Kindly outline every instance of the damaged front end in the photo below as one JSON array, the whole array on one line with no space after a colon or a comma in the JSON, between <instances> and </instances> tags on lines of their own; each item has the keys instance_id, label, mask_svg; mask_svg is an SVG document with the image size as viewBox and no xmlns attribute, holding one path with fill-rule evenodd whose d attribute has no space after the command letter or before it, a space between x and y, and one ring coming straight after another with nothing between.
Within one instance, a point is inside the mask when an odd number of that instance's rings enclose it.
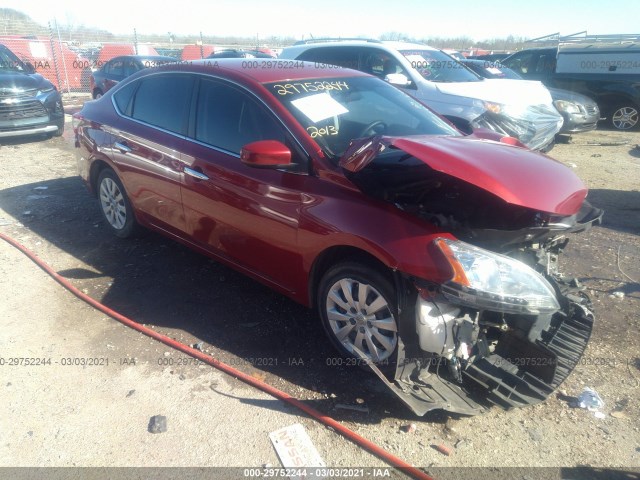
<instances>
[{"instance_id":1,"label":"damaged front end","mask_svg":"<svg viewBox=\"0 0 640 480\"><path fill-rule=\"evenodd\" d=\"M437 227L441 232L426 247L448 273L446 282L398 273L407 291L398 294L416 305L400 314L398 356L393 380L388 379L375 365L369 365L387 386L419 416L436 408L464 414L479 414L489 403L508 408L534 404L545 400L567 377L576 366L590 338L594 320L589 299L577 280L561 275L557 259L568 242L567 234L585 230L601 220L602 212L586 203L586 189L570 170L547 157L524 149L470 138L440 138L400 139L377 137L355 142L340 162L348 177L363 191ZM355 352L364 359L364 352Z\"/></svg>"}]
</instances>

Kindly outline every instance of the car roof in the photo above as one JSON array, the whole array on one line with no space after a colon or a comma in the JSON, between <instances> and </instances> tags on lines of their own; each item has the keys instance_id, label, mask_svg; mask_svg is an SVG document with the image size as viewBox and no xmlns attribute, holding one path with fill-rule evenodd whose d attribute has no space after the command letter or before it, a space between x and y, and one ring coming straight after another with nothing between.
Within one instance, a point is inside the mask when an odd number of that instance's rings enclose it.
<instances>
[{"instance_id":1,"label":"car roof","mask_svg":"<svg viewBox=\"0 0 640 480\"><path fill-rule=\"evenodd\" d=\"M178 59L174 57L158 55L122 55L114 57L109 61L119 59L123 59L142 60L140 61L149 60L153 60L172 61L177 63Z\"/></svg>"},{"instance_id":2,"label":"car roof","mask_svg":"<svg viewBox=\"0 0 640 480\"><path fill-rule=\"evenodd\" d=\"M192 72L196 73L213 74L222 70L231 77L243 77L248 80L259 83L286 82L292 82L298 80L321 78L341 78L371 76L359 71L345 68L337 68L333 66L321 66L313 62L306 62L295 60L227 58L207 59L165 64L159 67L154 71ZM259 68L262 62L269 62L269 66L265 63L265 68Z\"/></svg>"},{"instance_id":3,"label":"car roof","mask_svg":"<svg viewBox=\"0 0 640 480\"><path fill-rule=\"evenodd\" d=\"M438 50L425 44L397 41L375 41L367 39L354 39L342 40L338 38L336 39L331 39L316 41L309 41L308 43L300 42L289 48L300 50L306 50L310 48L333 46L367 46L373 48L384 46L391 49L400 50L416 49L427 50Z\"/></svg>"},{"instance_id":4,"label":"car roof","mask_svg":"<svg viewBox=\"0 0 640 480\"><path fill-rule=\"evenodd\" d=\"M543 52L541 51L556 52L558 49L558 47L536 47L532 48L529 48L521 50L510 55L515 55L516 53L527 52Z\"/></svg>"}]
</instances>

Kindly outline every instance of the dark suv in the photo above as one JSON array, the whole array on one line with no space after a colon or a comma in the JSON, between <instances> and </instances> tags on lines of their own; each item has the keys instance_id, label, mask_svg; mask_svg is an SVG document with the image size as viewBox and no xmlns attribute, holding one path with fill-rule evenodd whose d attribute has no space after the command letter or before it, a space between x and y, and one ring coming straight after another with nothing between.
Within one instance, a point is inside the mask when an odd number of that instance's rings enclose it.
<instances>
[{"instance_id":1,"label":"dark suv","mask_svg":"<svg viewBox=\"0 0 640 480\"><path fill-rule=\"evenodd\" d=\"M37 73L31 64L22 62L14 53L5 46L0 43L0 138L40 134L62 135L64 128L64 113L61 96L53 84Z\"/></svg>"},{"instance_id":2,"label":"dark suv","mask_svg":"<svg viewBox=\"0 0 640 480\"><path fill-rule=\"evenodd\" d=\"M624 68L628 65L633 67L633 61L629 55L638 55L637 50L595 48L591 50L565 49L558 51L558 47L525 49L502 60L502 64L515 71L525 79L542 81L546 86L573 91L587 96L595 100L601 112L611 126L621 131L640 128L640 75L637 69Z\"/></svg>"}]
</instances>

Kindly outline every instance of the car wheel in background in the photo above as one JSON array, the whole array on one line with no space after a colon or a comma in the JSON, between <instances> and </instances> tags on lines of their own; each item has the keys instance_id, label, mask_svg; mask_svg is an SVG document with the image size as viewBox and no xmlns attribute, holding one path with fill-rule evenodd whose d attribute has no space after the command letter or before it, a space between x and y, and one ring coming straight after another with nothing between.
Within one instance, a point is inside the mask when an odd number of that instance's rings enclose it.
<instances>
[{"instance_id":1,"label":"car wheel in background","mask_svg":"<svg viewBox=\"0 0 640 480\"><path fill-rule=\"evenodd\" d=\"M640 126L639 111L639 107L629 103L617 103L610 111L609 122L612 127L618 130L629 130L636 129Z\"/></svg>"}]
</instances>

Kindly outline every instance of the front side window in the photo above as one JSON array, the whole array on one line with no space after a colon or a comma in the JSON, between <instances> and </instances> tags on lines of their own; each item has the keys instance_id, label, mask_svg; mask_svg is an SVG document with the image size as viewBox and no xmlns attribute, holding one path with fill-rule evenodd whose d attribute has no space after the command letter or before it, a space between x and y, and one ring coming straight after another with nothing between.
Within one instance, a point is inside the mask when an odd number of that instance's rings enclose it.
<instances>
[{"instance_id":1,"label":"front side window","mask_svg":"<svg viewBox=\"0 0 640 480\"><path fill-rule=\"evenodd\" d=\"M131 75L135 73L139 70L141 69L141 67L136 61L132 60L127 60L124 67L124 76L126 77Z\"/></svg>"},{"instance_id":2,"label":"front side window","mask_svg":"<svg viewBox=\"0 0 640 480\"><path fill-rule=\"evenodd\" d=\"M503 62L505 65L517 73L525 76L528 74L534 73L530 70L530 66L532 62L533 56L533 52L524 52L521 54L510 58Z\"/></svg>"},{"instance_id":3,"label":"front side window","mask_svg":"<svg viewBox=\"0 0 640 480\"><path fill-rule=\"evenodd\" d=\"M237 88L215 80L201 80L196 110L195 140L239 155L241 148L246 144L261 140L275 140L285 143L285 135L283 129L269 112L246 93Z\"/></svg>"},{"instance_id":4,"label":"front side window","mask_svg":"<svg viewBox=\"0 0 640 480\"><path fill-rule=\"evenodd\" d=\"M556 62L556 56L551 54L541 53L536 63L536 67L535 72L542 74L549 74L555 70Z\"/></svg>"},{"instance_id":5,"label":"front side window","mask_svg":"<svg viewBox=\"0 0 640 480\"><path fill-rule=\"evenodd\" d=\"M401 74L410 79L410 75L395 57L381 49L368 48L363 50L361 57L361 64L365 67L361 69L384 80L389 75Z\"/></svg>"}]
</instances>

